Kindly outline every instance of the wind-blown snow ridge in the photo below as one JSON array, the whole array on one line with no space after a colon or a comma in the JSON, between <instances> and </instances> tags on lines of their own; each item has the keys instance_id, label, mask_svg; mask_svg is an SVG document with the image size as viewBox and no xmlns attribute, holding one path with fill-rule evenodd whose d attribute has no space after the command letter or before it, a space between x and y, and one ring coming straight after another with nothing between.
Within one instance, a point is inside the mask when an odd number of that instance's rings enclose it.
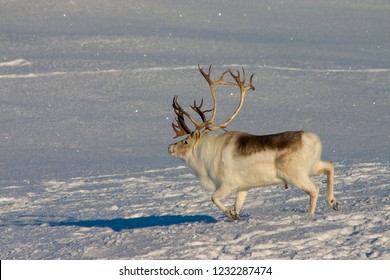
<instances>
[{"instance_id":1,"label":"wind-blown snow ridge","mask_svg":"<svg viewBox=\"0 0 390 280\"><path fill-rule=\"evenodd\" d=\"M188 70L197 69L197 66L195 65L188 65L186 66L181 66L163 67L148 67L142 68L142 67L134 69L133 72L142 72L167 71L173 71Z\"/></svg>"},{"instance_id":2,"label":"wind-blown snow ridge","mask_svg":"<svg viewBox=\"0 0 390 280\"><path fill-rule=\"evenodd\" d=\"M288 67L272 66L264 65L253 66L256 67L267 69L277 70L288 71L305 72L309 72L330 73L377 73L390 72L390 69L382 68L357 69L350 68L346 69L330 69L332 68L318 69L302 68Z\"/></svg>"},{"instance_id":3,"label":"wind-blown snow ridge","mask_svg":"<svg viewBox=\"0 0 390 280\"><path fill-rule=\"evenodd\" d=\"M0 67L19 67L28 66L32 65L32 63L24 59L15 59L17 60L2 62L0 62Z\"/></svg>"},{"instance_id":4,"label":"wind-blown snow ridge","mask_svg":"<svg viewBox=\"0 0 390 280\"><path fill-rule=\"evenodd\" d=\"M346 69L330 69L332 68L321 69L289 67L274 66L266 65L252 65L226 64L221 66L225 68L228 67L234 68L232 67L243 67L260 68L273 70L290 71L306 72L335 73L375 73L390 72L390 69L384 68L357 69L350 68ZM139 68L132 70L135 72L141 72L164 71L169 71L190 70L197 69L197 65L189 65L185 66L161 67L151 67Z\"/></svg>"},{"instance_id":5,"label":"wind-blown snow ridge","mask_svg":"<svg viewBox=\"0 0 390 280\"><path fill-rule=\"evenodd\" d=\"M34 73L20 74L8 74L0 75L0 79L18 79L33 78L52 77L56 76L75 75L91 75L102 74L113 73L117 73L121 72L121 70L113 69L109 69L107 70L86 71L73 71L65 72L67 71L49 72Z\"/></svg>"},{"instance_id":6,"label":"wind-blown snow ridge","mask_svg":"<svg viewBox=\"0 0 390 280\"><path fill-rule=\"evenodd\" d=\"M120 69L95 70L85 71L68 71L70 72L62 71L48 72L20 74L6 74L0 75L0 79L26 79L58 76L75 75L92 75L105 74L120 73L124 71L141 72L148 72L171 71L193 70L198 68L197 66L191 65L185 66L159 67L141 67L133 69L122 70ZM321 69L298 68L292 67L286 67L263 65L252 65L251 68L261 68L267 70L293 71L298 72L307 72L330 73L377 73L390 72L390 69L381 68L361 69L329 69L331 68ZM22 59L4 63L0 63L0 67L3 66L22 66L31 65L31 62ZM222 67L249 67L249 65L228 64L230 65L222 65Z\"/></svg>"}]
</instances>

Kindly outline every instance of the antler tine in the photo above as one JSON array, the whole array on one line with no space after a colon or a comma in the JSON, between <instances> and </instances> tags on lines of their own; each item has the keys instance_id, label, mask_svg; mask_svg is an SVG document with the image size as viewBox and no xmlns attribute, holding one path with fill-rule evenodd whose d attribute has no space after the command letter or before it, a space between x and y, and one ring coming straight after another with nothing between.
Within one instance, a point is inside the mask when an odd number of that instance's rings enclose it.
<instances>
[{"instance_id":1,"label":"antler tine","mask_svg":"<svg viewBox=\"0 0 390 280\"><path fill-rule=\"evenodd\" d=\"M255 87L253 86L252 81L254 74L252 74L250 78L250 82L248 86L250 86L250 88L254 91L255 91Z\"/></svg>"},{"instance_id":2,"label":"antler tine","mask_svg":"<svg viewBox=\"0 0 390 280\"><path fill-rule=\"evenodd\" d=\"M175 138L179 137L185 135L192 133L191 132L191 131L187 126L184 121L184 118L182 117L177 117L179 118L175 118L177 124L176 126L173 122L172 125L172 127L174 131L176 134L177 135L173 137Z\"/></svg>"},{"instance_id":3,"label":"antler tine","mask_svg":"<svg viewBox=\"0 0 390 280\"><path fill-rule=\"evenodd\" d=\"M240 73L237 69L236 72L237 70L237 75L235 75L230 69L228 70L230 74L236 82L238 86L241 82L240 77Z\"/></svg>"},{"instance_id":4,"label":"antler tine","mask_svg":"<svg viewBox=\"0 0 390 280\"><path fill-rule=\"evenodd\" d=\"M196 100L194 100L194 105L190 107L197 113L198 113L201 118L203 122L203 123L207 123L207 120L205 114L206 113L213 111L215 109L211 109L202 111L201 109L203 105L203 97L199 106L196 104Z\"/></svg>"},{"instance_id":5,"label":"antler tine","mask_svg":"<svg viewBox=\"0 0 390 280\"><path fill-rule=\"evenodd\" d=\"M172 138L175 138L186 135L191 133L191 131L186 131L188 130L182 129L184 128L178 125L174 125L176 124L172 123L172 127L174 131L177 134Z\"/></svg>"},{"instance_id":6,"label":"antler tine","mask_svg":"<svg viewBox=\"0 0 390 280\"><path fill-rule=\"evenodd\" d=\"M223 79L225 74L229 72L231 70L229 69L227 70L222 73L218 80L217 80L213 82L211 79L211 71L212 65L209 66L208 73L206 74L203 69L199 64L198 67L198 68L203 77L204 77L209 84L209 85L213 87L216 85L220 84L229 85L233 85L233 83L232 82L224 81Z\"/></svg>"},{"instance_id":7,"label":"antler tine","mask_svg":"<svg viewBox=\"0 0 390 280\"><path fill-rule=\"evenodd\" d=\"M211 73L211 71L212 65L209 66L208 74L205 73L202 67L198 64L198 69L202 75L206 80L209 84L210 85L212 84L211 77L210 79Z\"/></svg>"},{"instance_id":8,"label":"antler tine","mask_svg":"<svg viewBox=\"0 0 390 280\"><path fill-rule=\"evenodd\" d=\"M175 119L177 123L176 126L173 122L172 125L172 127L174 131L176 134L175 138L185 135L189 134L192 132L188 127L185 122L184 115L183 116L184 111L177 101L178 96L176 94L173 99L172 108L173 106L174 111L177 116Z\"/></svg>"},{"instance_id":9,"label":"antler tine","mask_svg":"<svg viewBox=\"0 0 390 280\"><path fill-rule=\"evenodd\" d=\"M203 99L200 106L197 106L195 100L194 102L194 106L190 107L199 114L202 119L203 123L199 123L186 111L178 104L177 100L178 96L176 94L174 97L172 106L173 106L175 114L177 115L176 122L177 120L177 125L173 124L174 130L177 134L174 138L184 135L193 133L192 132L192 130L188 128L188 127L185 122L184 116L186 116L195 126L195 130L199 130L209 125L209 121L206 121L205 113L211 111L209 110L201 111L200 109L203 104ZM180 130L179 135L178 133Z\"/></svg>"},{"instance_id":10,"label":"antler tine","mask_svg":"<svg viewBox=\"0 0 390 280\"><path fill-rule=\"evenodd\" d=\"M245 87L246 77L246 73L244 69L245 68L242 68L243 76L242 81L240 77L240 73L237 69L237 75L235 75L229 68L229 72L230 74L236 82L237 83L235 85L239 86L241 90L245 90L245 94L248 89L255 90L255 88L252 83L252 81L254 74L251 75L249 84L246 86Z\"/></svg>"}]
</instances>

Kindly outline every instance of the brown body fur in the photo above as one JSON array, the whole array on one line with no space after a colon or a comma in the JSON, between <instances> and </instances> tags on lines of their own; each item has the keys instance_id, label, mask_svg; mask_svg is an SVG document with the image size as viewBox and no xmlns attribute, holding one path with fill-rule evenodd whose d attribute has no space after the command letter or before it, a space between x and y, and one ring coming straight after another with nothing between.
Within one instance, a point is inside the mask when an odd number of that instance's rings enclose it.
<instances>
[{"instance_id":1,"label":"brown body fur","mask_svg":"<svg viewBox=\"0 0 390 280\"><path fill-rule=\"evenodd\" d=\"M293 150L300 147L302 144L301 138L302 138L303 131L289 131L281 133L269 135L258 135L244 134L237 139L236 146L236 154L240 156L248 156L254 153L263 151L267 149L274 150L280 150L289 149Z\"/></svg>"}]
</instances>

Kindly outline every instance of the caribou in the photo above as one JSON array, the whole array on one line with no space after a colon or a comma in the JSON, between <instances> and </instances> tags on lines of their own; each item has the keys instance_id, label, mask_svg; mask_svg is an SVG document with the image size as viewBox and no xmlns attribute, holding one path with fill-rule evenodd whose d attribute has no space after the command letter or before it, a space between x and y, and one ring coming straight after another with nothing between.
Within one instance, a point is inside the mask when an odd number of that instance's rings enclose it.
<instances>
[{"instance_id":1,"label":"caribou","mask_svg":"<svg viewBox=\"0 0 390 280\"><path fill-rule=\"evenodd\" d=\"M234 220L238 220L240 211L250 189L267 186L281 184L287 188L288 183L307 193L310 199L308 213L314 214L319 193L319 187L309 178L315 175L326 174L327 179L326 192L326 201L334 210L338 210L338 203L334 196L334 163L321 160L322 145L319 136L315 133L303 131L290 131L269 135L254 135L239 131L227 131L226 127L237 115L242 108L247 92L256 90L252 83L254 74L251 75L246 85L246 72L242 67L242 72L227 70L222 73L217 80L211 80L211 64L207 73L198 64L198 70L208 83L213 101L213 108L209 110L202 110L203 98L198 105L195 99L191 109L199 116L196 118L178 104L178 95L174 96L172 105L176 117L172 127L176 134L174 138L186 136L182 141L169 145L168 150L171 155L181 159L195 171L202 186L213 191L212 202L228 217ZM234 113L223 123L216 123L217 105L217 96L215 90L217 86L229 86L238 87L240 94L240 101ZM221 201L232 193L236 195L233 209L226 207ZM194 125L194 129L190 129L186 122L186 118ZM229 81L225 78L227 74L231 75ZM214 133L217 129L222 133Z\"/></svg>"}]
</instances>

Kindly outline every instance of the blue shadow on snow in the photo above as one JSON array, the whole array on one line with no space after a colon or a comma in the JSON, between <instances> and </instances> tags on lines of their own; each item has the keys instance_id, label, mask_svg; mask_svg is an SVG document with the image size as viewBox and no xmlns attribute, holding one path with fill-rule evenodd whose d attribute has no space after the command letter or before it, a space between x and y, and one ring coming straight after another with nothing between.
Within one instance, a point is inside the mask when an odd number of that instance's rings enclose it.
<instances>
[{"instance_id":1,"label":"blue shadow on snow","mask_svg":"<svg viewBox=\"0 0 390 280\"><path fill-rule=\"evenodd\" d=\"M118 232L122 230L129 229L136 229L159 226L167 226L183 224L188 223L215 223L218 221L216 219L210 216L204 215L195 215L191 216L175 215L167 215L163 216L155 216L141 217L125 219L121 218L109 220L96 220L74 221L54 222L50 222L49 225L53 227L56 226L67 226L92 227L106 227L110 228L114 231Z\"/></svg>"}]
</instances>

